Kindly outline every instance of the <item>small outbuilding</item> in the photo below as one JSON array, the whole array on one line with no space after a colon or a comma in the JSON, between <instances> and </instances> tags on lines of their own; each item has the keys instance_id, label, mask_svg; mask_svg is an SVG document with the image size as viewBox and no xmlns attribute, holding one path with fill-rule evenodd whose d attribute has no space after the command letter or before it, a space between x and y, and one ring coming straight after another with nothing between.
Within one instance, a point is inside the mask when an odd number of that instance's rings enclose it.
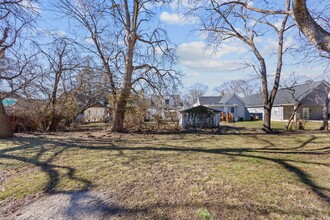
<instances>
[{"instance_id":1,"label":"small outbuilding","mask_svg":"<svg viewBox=\"0 0 330 220\"><path fill-rule=\"evenodd\" d=\"M221 111L204 106L200 105L191 108L180 111L181 116L180 119L180 126L183 128L187 128L191 127L198 128L210 128L219 127L220 123L220 115Z\"/></svg>"}]
</instances>

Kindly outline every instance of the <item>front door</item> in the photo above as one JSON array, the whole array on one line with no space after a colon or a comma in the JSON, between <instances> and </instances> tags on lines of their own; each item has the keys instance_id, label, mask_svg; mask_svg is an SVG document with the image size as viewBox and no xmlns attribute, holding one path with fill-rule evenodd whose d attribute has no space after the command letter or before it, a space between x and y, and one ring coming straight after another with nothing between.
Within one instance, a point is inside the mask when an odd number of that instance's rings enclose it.
<instances>
[{"instance_id":1,"label":"front door","mask_svg":"<svg viewBox=\"0 0 330 220\"><path fill-rule=\"evenodd\" d=\"M305 120L309 120L309 108L303 108L303 119Z\"/></svg>"}]
</instances>

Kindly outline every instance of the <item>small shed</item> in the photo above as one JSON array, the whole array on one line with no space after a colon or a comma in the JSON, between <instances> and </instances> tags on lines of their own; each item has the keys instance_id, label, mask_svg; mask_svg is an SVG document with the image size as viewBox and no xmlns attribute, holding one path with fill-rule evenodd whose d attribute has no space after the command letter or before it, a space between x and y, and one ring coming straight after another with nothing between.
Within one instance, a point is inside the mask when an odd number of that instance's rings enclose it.
<instances>
[{"instance_id":1,"label":"small shed","mask_svg":"<svg viewBox=\"0 0 330 220\"><path fill-rule=\"evenodd\" d=\"M180 126L183 128L187 128L191 127L198 128L210 128L219 127L220 121L220 115L221 111L204 106L200 105L195 107L194 107L180 111L181 116L180 121Z\"/></svg>"}]
</instances>

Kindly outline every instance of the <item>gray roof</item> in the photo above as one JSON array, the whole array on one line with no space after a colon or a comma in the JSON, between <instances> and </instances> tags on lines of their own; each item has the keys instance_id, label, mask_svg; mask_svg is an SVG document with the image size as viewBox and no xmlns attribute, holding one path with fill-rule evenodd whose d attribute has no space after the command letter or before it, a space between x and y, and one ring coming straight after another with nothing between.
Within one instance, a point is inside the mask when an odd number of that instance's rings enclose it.
<instances>
[{"instance_id":1,"label":"gray roof","mask_svg":"<svg viewBox=\"0 0 330 220\"><path fill-rule=\"evenodd\" d=\"M211 105L218 104L220 101L221 100L221 96L203 96L199 97L199 105Z\"/></svg>"},{"instance_id":2,"label":"gray roof","mask_svg":"<svg viewBox=\"0 0 330 220\"><path fill-rule=\"evenodd\" d=\"M213 113L217 113L221 112L221 111L208 107L200 105L187 109L185 109L178 112L183 113L197 113L201 114L209 112Z\"/></svg>"},{"instance_id":3,"label":"gray roof","mask_svg":"<svg viewBox=\"0 0 330 220\"><path fill-rule=\"evenodd\" d=\"M210 105L225 104L236 94L231 93L230 94L226 94L222 96L203 96L199 97L199 104L202 105Z\"/></svg>"},{"instance_id":4,"label":"gray roof","mask_svg":"<svg viewBox=\"0 0 330 220\"><path fill-rule=\"evenodd\" d=\"M218 102L221 104L225 104L232 98L234 94L226 94L222 96L220 101Z\"/></svg>"},{"instance_id":5,"label":"gray roof","mask_svg":"<svg viewBox=\"0 0 330 220\"><path fill-rule=\"evenodd\" d=\"M290 89L286 88L282 88L278 90L274 103L275 107L277 105L282 105L295 104L297 99L298 103L299 102L305 98L311 91L319 87L322 83L326 83L329 87L329 84L325 81L316 81L318 82L313 82L297 85L293 87ZM243 99L247 107L260 106L264 105L263 104L262 99L262 95L263 94L259 93L253 95Z\"/></svg>"}]
</instances>

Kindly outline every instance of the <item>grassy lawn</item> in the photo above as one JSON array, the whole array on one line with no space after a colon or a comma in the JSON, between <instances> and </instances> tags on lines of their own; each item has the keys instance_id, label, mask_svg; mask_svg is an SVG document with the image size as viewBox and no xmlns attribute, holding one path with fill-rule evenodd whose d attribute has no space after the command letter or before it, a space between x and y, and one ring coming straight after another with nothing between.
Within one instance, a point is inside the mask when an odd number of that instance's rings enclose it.
<instances>
[{"instance_id":1,"label":"grassy lawn","mask_svg":"<svg viewBox=\"0 0 330 220\"><path fill-rule=\"evenodd\" d=\"M221 125L224 125L236 127L240 127L250 129L261 129L262 127L263 122L261 121L240 121L242 122L229 123L225 122L221 122ZM317 130L321 127L322 123L321 121L306 121L305 120L304 125L305 130ZM274 130L282 131L280 130L285 130L285 125L287 125L287 122L285 121L273 121L272 120L271 125ZM296 129L295 124L292 127L294 131Z\"/></svg>"},{"instance_id":2,"label":"grassy lawn","mask_svg":"<svg viewBox=\"0 0 330 220\"><path fill-rule=\"evenodd\" d=\"M108 134L105 130L95 132L83 132L61 133L50 135L19 135L12 139L0 141L0 206L6 206L9 202L23 200L34 195L44 195L85 190L90 190L108 193L113 199L112 205L119 210L128 210L124 215L112 215L112 219L258 219L330 219L330 133L316 134L293 134L267 135L263 134L235 135L193 134Z\"/></svg>"}]
</instances>

